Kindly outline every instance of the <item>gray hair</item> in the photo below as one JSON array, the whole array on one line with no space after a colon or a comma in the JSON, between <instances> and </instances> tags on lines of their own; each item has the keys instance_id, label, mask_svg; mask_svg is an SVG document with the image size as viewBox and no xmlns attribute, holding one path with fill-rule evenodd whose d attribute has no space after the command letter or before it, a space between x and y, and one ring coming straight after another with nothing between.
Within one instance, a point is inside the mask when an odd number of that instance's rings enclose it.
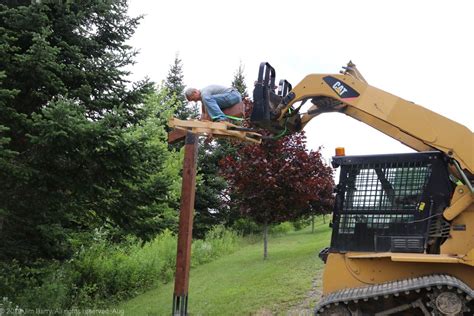
<instances>
[{"instance_id":1,"label":"gray hair","mask_svg":"<svg viewBox=\"0 0 474 316\"><path fill-rule=\"evenodd\" d=\"M184 94L187 100L189 100L189 96L190 98L192 94L196 91L198 91L198 89L194 88L187 88L186 90L185 88Z\"/></svg>"}]
</instances>

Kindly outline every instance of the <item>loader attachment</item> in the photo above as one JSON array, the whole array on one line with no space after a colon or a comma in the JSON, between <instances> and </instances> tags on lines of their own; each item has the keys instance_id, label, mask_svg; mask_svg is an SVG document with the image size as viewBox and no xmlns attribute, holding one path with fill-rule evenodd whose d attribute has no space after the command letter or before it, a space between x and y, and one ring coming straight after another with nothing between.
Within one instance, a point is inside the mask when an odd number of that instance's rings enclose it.
<instances>
[{"instance_id":1,"label":"loader attachment","mask_svg":"<svg viewBox=\"0 0 474 316\"><path fill-rule=\"evenodd\" d=\"M279 81L279 86L274 85L276 76L275 69L267 62L261 62L259 69L258 78L255 84L253 95L253 109L250 118L253 125L267 130L275 134L284 135L290 132L301 130L302 126L300 116L297 111L291 111L291 107L288 112L284 114L284 119L278 120L281 114L280 110L288 99L289 100L288 96L292 94L292 86L288 81L283 79ZM274 92L278 87L278 93Z\"/></svg>"},{"instance_id":2,"label":"loader attachment","mask_svg":"<svg viewBox=\"0 0 474 316\"><path fill-rule=\"evenodd\" d=\"M253 92L254 104L253 110L251 114L251 121L256 123L260 123L264 124L270 121L271 114L270 99L272 96L276 102L278 96L274 93L275 85L275 70L270 64L266 62L262 62L260 65L257 82L256 80L254 90Z\"/></svg>"}]
</instances>

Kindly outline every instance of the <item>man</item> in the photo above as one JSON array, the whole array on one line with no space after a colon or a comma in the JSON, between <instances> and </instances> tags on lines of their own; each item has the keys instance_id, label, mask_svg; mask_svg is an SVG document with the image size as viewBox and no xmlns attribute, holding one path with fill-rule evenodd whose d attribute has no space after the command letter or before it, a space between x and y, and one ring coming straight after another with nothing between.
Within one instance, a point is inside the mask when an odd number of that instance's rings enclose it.
<instances>
[{"instance_id":1,"label":"man","mask_svg":"<svg viewBox=\"0 0 474 316\"><path fill-rule=\"evenodd\" d=\"M218 85L210 85L200 90L193 88L187 88L185 91L186 100L191 101L201 101L205 107L209 115L213 121L228 121L227 117L222 111L222 109L229 108L242 101L240 93L235 89L231 87L226 87Z\"/></svg>"}]
</instances>

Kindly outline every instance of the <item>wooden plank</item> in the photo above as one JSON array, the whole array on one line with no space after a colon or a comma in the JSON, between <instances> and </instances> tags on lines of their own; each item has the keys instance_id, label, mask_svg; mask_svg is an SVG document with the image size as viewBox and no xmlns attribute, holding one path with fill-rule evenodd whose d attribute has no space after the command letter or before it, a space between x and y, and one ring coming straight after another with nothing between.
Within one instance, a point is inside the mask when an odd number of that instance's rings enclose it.
<instances>
[{"instance_id":1,"label":"wooden plank","mask_svg":"<svg viewBox=\"0 0 474 316\"><path fill-rule=\"evenodd\" d=\"M184 140L187 132L185 130L179 129L174 129L168 133L168 143L170 144L174 144Z\"/></svg>"},{"instance_id":2,"label":"wooden plank","mask_svg":"<svg viewBox=\"0 0 474 316\"><path fill-rule=\"evenodd\" d=\"M196 134L206 136L210 136L217 135L230 138L236 138L245 141L256 143L260 143L261 141L262 135L252 131L233 130L233 128L238 128L240 127L228 122L213 122L209 121L189 120L180 120L175 118L171 118L168 123L168 126L172 128L185 130Z\"/></svg>"}]
</instances>

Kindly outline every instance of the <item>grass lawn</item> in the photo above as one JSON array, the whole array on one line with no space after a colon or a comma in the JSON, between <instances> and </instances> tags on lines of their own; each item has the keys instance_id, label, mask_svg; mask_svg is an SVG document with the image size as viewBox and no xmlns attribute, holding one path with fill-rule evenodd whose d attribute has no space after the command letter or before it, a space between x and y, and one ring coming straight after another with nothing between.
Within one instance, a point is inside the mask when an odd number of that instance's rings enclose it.
<instances>
[{"instance_id":1,"label":"grass lawn","mask_svg":"<svg viewBox=\"0 0 474 316\"><path fill-rule=\"evenodd\" d=\"M263 242L246 246L234 253L207 264L192 269L190 273L190 281L188 311L190 315L247 315L251 314L264 315L276 312L286 313L290 311L301 311L315 305L315 301L308 300L308 294L313 286L313 280L320 275L323 263L317 256L319 250L329 245L330 231L327 224L317 223L314 235L310 228L269 239L269 257L265 262L263 258ZM174 283L170 282L122 304L114 308L125 311L125 315L170 315L172 311L172 302Z\"/></svg>"}]
</instances>

